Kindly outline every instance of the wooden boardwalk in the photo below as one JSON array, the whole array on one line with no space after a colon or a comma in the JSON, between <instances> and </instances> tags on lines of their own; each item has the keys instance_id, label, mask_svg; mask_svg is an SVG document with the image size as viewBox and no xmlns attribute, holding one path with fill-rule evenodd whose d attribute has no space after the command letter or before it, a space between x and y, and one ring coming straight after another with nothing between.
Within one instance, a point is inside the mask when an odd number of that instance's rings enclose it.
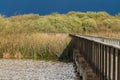
<instances>
[{"instance_id":1,"label":"wooden boardwalk","mask_svg":"<svg viewBox=\"0 0 120 80\"><path fill-rule=\"evenodd\" d=\"M84 35L76 35L70 34L70 35L72 38L73 44L72 42L73 46L71 47L73 47L73 54L75 63L77 67L77 72L81 74L79 75L82 76L84 75L82 74L81 73L82 70L78 70L81 64L79 60L81 60L81 55L84 59L84 62L86 62L92 70L98 78L96 78L96 80L120 80L120 39L114 39L101 37L97 37ZM90 79L84 78L81 80L95 80L95 77L93 78L88 78ZM80 55L78 56L76 56L76 55L77 52L77 55ZM87 73L86 73L86 75L89 75ZM74 52L74 51L78 51L76 52ZM87 77L89 76L87 76L85 76ZM84 68L85 70L85 67Z\"/></svg>"}]
</instances>

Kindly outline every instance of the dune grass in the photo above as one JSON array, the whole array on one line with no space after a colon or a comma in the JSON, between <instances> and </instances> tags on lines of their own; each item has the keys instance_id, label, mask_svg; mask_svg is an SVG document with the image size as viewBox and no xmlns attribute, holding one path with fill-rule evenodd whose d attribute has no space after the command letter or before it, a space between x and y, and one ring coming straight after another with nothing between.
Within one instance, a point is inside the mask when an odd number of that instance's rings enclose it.
<instances>
[{"instance_id":1,"label":"dune grass","mask_svg":"<svg viewBox=\"0 0 120 80\"><path fill-rule=\"evenodd\" d=\"M67 35L61 34L45 34L39 33L35 33L30 35L26 34L10 35L4 36L0 36L0 54L2 58L4 55L8 55L8 56L4 58L17 58L16 55L18 55L18 59L20 55L22 57L20 58L27 59L58 59L64 50L68 43L69 43L70 39Z\"/></svg>"}]
</instances>

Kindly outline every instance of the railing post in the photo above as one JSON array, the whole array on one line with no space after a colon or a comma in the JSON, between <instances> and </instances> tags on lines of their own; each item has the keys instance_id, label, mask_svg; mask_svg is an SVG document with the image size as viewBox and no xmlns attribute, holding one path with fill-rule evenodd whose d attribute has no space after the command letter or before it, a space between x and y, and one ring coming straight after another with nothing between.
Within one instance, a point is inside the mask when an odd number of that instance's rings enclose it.
<instances>
[{"instance_id":1,"label":"railing post","mask_svg":"<svg viewBox=\"0 0 120 80\"><path fill-rule=\"evenodd\" d=\"M105 46L105 80L107 80L107 60L108 62L107 57L107 46Z\"/></svg>"},{"instance_id":2,"label":"railing post","mask_svg":"<svg viewBox=\"0 0 120 80\"><path fill-rule=\"evenodd\" d=\"M101 71L100 72L101 68L101 52L100 54L101 50L101 44L99 44L99 53L98 51L99 55L99 71L98 75L100 79L100 75Z\"/></svg>"},{"instance_id":3,"label":"railing post","mask_svg":"<svg viewBox=\"0 0 120 80\"><path fill-rule=\"evenodd\" d=\"M117 80L120 80L120 50L118 50L118 68L117 66L118 70L116 71L118 71L117 76Z\"/></svg>"},{"instance_id":4,"label":"railing post","mask_svg":"<svg viewBox=\"0 0 120 80\"><path fill-rule=\"evenodd\" d=\"M101 76L102 66L102 45L100 43L100 69L99 74L100 80L101 80Z\"/></svg>"},{"instance_id":5,"label":"railing post","mask_svg":"<svg viewBox=\"0 0 120 80\"><path fill-rule=\"evenodd\" d=\"M96 73L98 76L98 62L99 64L98 59L99 59L98 56L98 43L96 43L96 52L95 50L96 54L95 52L96 56Z\"/></svg>"},{"instance_id":6,"label":"railing post","mask_svg":"<svg viewBox=\"0 0 120 80\"><path fill-rule=\"evenodd\" d=\"M94 42L92 42L92 65L91 65L93 69L94 67Z\"/></svg>"},{"instance_id":7,"label":"railing post","mask_svg":"<svg viewBox=\"0 0 120 80\"><path fill-rule=\"evenodd\" d=\"M111 80L111 47L109 47L109 72L108 76L109 78L107 79Z\"/></svg>"},{"instance_id":8,"label":"railing post","mask_svg":"<svg viewBox=\"0 0 120 80\"><path fill-rule=\"evenodd\" d=\"M100 80L104 80L104 45L101 45L101 49L100 56L101 60L100 58L101 62L100 60L100 67L101 65L100 70Z\"/></svg>"},{"instance_id":9,"label":"railing post","mask_svg":"<svg viewBox=\"0 0 120 80\"><path fill-rule=\"evenodd\" d=\"M118 57L119 51L120 50L116 49L115 56L115 80L118 80L118 69L119 67L118 68L119 63L118 62Z\"/></svg>"},{"instance_id":10,"label":"railing post","mask_svg":"<svg viewBox=\"0 0 120 80\"><path fill-rule=\"evenodd\" d=\"M113 80L115 80L116 68L116 59L115 61L116 57L115 59L116 49L114 49L113 52Z\"/></svg>"},{"instance_id":11,"label":"railing post","mask_svg":"<svg viewBox=\"0 0 120 80\"><path fill-rule=\"evenodd\" d=\"M109 60L110 56L110 50L109 52L110 48L111 47L107 46L107 79L109 80L109 71L110 73L109 68L109 63L110 61L109 62L110 58Z\"/></svg>"},{"instance_id":12,"label":"railing post","mask_svg":"<svg viewBox=\"0 0 120 80\"><path fill-rule=\"evenodd\" d=\"M102 54L102 60L103 58L102 63L102 80L104 80L104 75L105 77L104 73L105 74L104 68L105 70L105 65L104 67L105 61L105 57L104 59L105 55L104 57L105 46L103 44L103 48L102 46L103 49Z\"/></svg>"}]
</instances>

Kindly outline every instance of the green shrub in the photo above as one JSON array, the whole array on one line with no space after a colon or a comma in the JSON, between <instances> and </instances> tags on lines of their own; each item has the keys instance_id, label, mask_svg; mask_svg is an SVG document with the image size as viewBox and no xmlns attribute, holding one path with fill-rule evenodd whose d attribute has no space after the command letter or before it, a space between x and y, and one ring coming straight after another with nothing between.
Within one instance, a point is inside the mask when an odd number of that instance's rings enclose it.
<instances>
[{"instance_id":1,"label":"green shrub","mask_svg":"<svg viewBox=\"0 0 120 80\"><path fill-rule=\"evenodd\" d=\"M98 12L96 17L101 20L102 20L112 17L112 16L107 13L108 12L101 11L103 12Z\"/></svg>"},{"instance_id":2,"label":"green shrub","mask_svg":"<svg viewBox=\"0 0 120 80\"><path fill-rule=\"evenodd\" d=\"M87 32L92 31L92 29L97 28L97 24L95 20L90 18L89 19L85 19L82 24L84 31L89 31Z\"/></svg>"},{"instance_id":3,"label":"green shrub","mask_svg":"<svg viewBox=\"0 0 120 80\"><path fill-rule=\"evenodd\" d=\"M110 28L111 26L114 22L112 19L105 19L103 22L104 25Z\"/></svg>"},{"instance_id":4,"label":"green shrub","mask_svg":"<svg viewBox=\"0 0 120 80\"><path fill-rule=\"evenodd\" d=\"M112 28L109 27L113 27L113 25L118 24L120 19L119 16L119 14L115 16L112 16L107 13L103 11L104 12L78 12L72 11L66 14L52 13L51 15L41 16L37 15L39 14L27 14L14 16L6 18L4 16L0 16L0 34L12 34L31 33L43 32L50 33L79 33L88 31L92 31L96 32L97 30L99 28L100 29L104 29L107 30L108 28L112 31ZM97 28L98 25L99 27ZM98 30L100 31L102 30ZM101 28L102 27L104 28Z\"/></svg>"},{"instance_id":5,"label":"green shrub","mask_svg":"<svg viewBox=\"0 0 120 80\"><path fill-rule=\"evenodd\" d=\"M116 16L115 14L115 18L120 19L120 14L119 12Z\"/></svg>"},{"instance_id":6,"label":"green shrub","mask_svg":"<svg viewBox=\"0 0 120 80\"><path fill-rule=\"evenodd\" d=\"M96 20L97 17L97 13L95 12L86 12L86 15L90 18L95 18Z\"/></svg>"}]
</instances>

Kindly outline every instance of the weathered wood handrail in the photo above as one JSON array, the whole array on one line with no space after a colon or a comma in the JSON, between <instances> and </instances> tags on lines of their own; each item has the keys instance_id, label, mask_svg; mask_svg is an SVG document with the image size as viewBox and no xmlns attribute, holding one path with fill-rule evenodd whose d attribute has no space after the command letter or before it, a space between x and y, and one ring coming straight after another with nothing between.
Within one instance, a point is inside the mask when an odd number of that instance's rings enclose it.
<instances>
[{"instance_id":1,"label":"weathered wood handrail","mask_svg":"<svg viewBox=\"0 0 120 80\"><path fill-rule=\"evenodd\" d=\"M81 54L85 59L96 74L99 78L99 80L120 80L120 45L114 45L113 43L111 44L105 41L94 39L93 39L94 37L91 38L91 36L75 35L70 34L71 38L72 36L73 42L73 46L74 48L79 50ZM119 44L119 40L118 39L114 41L118 41ZM108 41L109 41L108 37L107 40ZM107 39L105 38L104 38L105 40Z\"/></svg>"},{"instance_id":2,"label":"weathered wood handrail","mask_svg":"<svg viewBox=\"0 0 120 80\"><path fill-rule=\"evenodd\" d=\"M91 39L104 42L111 44L118 45L120 46L120 39L116 38L103 37L98 37L86 35L77 35L76 33L76 36L80 36Z\"/></svg>"}]
</instances>

